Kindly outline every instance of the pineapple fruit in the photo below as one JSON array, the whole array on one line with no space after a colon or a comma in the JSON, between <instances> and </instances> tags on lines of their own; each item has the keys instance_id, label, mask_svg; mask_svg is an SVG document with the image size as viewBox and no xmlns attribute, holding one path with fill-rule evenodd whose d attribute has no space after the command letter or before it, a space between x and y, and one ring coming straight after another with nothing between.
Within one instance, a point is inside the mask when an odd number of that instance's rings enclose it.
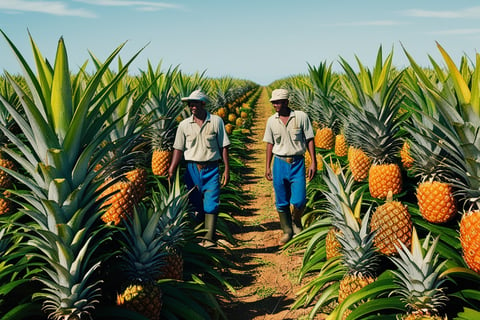
<instances>
[{"instance_id":1,"label":"pineapple fruit","mask_svg":"<svg viewBox=\"0 0 480 320\"><path fill-rule=\"evenodd\" d=\"M480 210L475 210L468 212L464 213L461 219L460 226L460 240L463 251L463 256L465 261L469 268L473 270L478 273L480 273Z\"/></svg>"},{"instance_id":2,"label":"pineapple fruit","mask_svg":"<svg viewBox=\"0 0 480 320\"><path fill-rule=\"evenodd\" d=\"M377 207L373 214L370 222L371 230L375 232L374 243L376 248L384 255L393 255L397 253L397 248L401 242L402 243L409 247L411 242L413 225L411 217L405 205L398 201L393 201L390 195L388 200L383 204Z\"/></svg>"},{"instance_id":3,"label":"pineapple fruit","mask_svg":"<svg viewBox=\"0 0 480 320\"><path fill-rule=\"evenodd\" d=\"M350 169L352 173L354 180L360 182L365 180L368 176L368 174L371 164L370 158L359 148L356 148L352 146L349 146L348 151L347 157Z\"/></svg>"},{"instance_id":4,"label":"pineapple fruit","mask_svg":"<svg viewBox=\"0 0 480 320\"><path fill-rule=\"evenodd\" d=\"M457 208L456 201L453 195L452 187L449 183L437 181L423 181L417 186L416 195L418 202L419 210L424 219L433 223L444 223L451 220L457 214Z\"/></svg>"}]
</instances>

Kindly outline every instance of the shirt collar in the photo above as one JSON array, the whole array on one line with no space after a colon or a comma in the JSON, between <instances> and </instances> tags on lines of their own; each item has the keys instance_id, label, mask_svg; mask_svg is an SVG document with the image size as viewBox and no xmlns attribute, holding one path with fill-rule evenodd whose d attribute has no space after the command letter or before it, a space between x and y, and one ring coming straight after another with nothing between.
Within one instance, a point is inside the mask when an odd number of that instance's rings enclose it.
<instances>
[{"instance_id":1,"label":"shirt collar","mask_svg":"<svg viewBox=\"0 0 480 320\"><path fill-rule=\"evenodd\" d=\"M293 109L292 111L291 109L289 117L295 117L295 113ZM278 112L275 113L275 118L279 118L280 117Z\"/></svg>"}]
</instances>

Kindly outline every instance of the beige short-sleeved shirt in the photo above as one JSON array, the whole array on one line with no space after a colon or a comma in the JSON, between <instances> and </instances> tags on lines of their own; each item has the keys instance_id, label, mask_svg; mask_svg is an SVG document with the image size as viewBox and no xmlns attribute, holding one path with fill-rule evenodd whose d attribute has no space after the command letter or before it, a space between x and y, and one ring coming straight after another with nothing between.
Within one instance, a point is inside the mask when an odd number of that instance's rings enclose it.
<instances>
[{"instance_id":1,"label":"beige short-sleeved shirt","mask_svg":"<svg viewBox=\"0 0 480 320\"><path fill-rule=\"evenodd\" d=\"M188 118L181 121L177 129L173 147L175 149L183 151L185 160L190 161L202 162L209 161L216 161L222 158L220 148L227 147L230 143L223 121L219 116L210 114L208 111L206 118L201 128L194 120L193 115Z\"/></svg>"},{"instance_id":2,"label":"beige short-sleeved shirt","mask_svg":"<svg viewBox=\"0 0 480 320\"><path fill-rule=\"evenodd\" d=\"M274 145L272 151L274 155L284 156L302 155L306 152L308 140L314 138L313 128L310 120L307 114L302 111L294 111L292 110L286 125L281 120L277 112L267 120L266 128L263 141Z\"/></svg>"}]
</instances>

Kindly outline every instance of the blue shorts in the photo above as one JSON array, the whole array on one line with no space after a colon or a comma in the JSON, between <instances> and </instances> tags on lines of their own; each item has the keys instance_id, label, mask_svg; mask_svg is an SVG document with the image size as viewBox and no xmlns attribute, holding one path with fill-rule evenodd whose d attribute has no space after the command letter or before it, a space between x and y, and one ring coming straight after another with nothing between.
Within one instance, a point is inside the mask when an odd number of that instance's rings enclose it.
<instances>
[{"instance_id":1,"label":"blue shorts","mask_svg":"<svg viewBox=\"0 0 480 320\"><path fill-rule=\"evenodd\" d=\"M281 211L292 205L297 208L302 208L306 203L306 187L305 164L304 157L300 156L295 157L292 163L286 161L279 157L274 156L273 165L273 183L275 194L276 208Z\"/></svg>"},{"instance_id":2,"label":"blue shorts","mask_svg":"<svg viewBox=\"0 0 480 320\"><path fill-rule=\"evenodd\" d=\"M203 220L205 214L217 214L219 209L220 193L220 183L219 168L218 164L209 165L201 169L200 170L194 162L187 162L187 169L184 177L186 185L188 189L196 188L190 193L189 198L190 202L198 214L198 219Z\"/></svg>"}]
</instances>

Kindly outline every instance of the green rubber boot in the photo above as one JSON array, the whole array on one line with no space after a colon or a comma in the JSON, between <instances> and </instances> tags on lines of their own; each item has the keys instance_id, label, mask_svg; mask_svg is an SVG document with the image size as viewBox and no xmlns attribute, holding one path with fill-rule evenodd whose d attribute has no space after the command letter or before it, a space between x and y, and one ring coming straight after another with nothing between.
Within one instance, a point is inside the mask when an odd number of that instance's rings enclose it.
<instances>
[{"instance_id":1,"label":"green rubber boot","mask_svg":"<svg viewBox=\"0 0 480 320\"><path fill-rule=\"evenodd\" d=\"M216 245L216 232L217 214L205 214L205 228L207 232L204 237L204 239L201 243L202 246L208 248L208 247L212 247Z\"/></svg>"},{"instance_id":2,"label":"green rubber boot","mask_svg":"<svg viewBox=\"0 0 480 320\"><path fill-rule=\"evenodd\" d=\"M304 211L304 208L297 208L293 206L292 211L292 218L293 222L292 224L293 230L293 234L296 235L300 233L303 229L301 219L302 216Z\"/></svg>"},{"instance_id":3,"label":"green rubber boot","mask_svg":"<svg viewBox=\"0 0 480 320\"><path fill-rule=\"evenodd\" d=\"M278 244L281 246L285 244L291 239L293 235L292 224L292 218L290 213L288 209L287 211L277 211L279 216L281 229L282 229L283 233L282 237L279 239Z\"/></svg>"}]
</instances>

